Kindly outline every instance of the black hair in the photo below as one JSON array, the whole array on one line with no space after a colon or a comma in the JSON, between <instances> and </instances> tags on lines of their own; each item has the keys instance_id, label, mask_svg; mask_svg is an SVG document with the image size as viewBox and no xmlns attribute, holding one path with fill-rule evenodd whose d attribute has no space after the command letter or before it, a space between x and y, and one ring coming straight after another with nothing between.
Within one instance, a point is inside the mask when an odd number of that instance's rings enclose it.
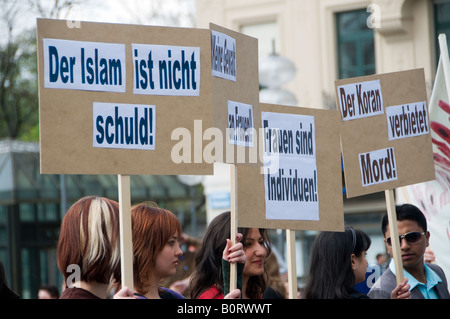
<instances>
[{"instance_id":1,"label":"black hair","mask_svg":"<svg viewBox=\"0 0 450 319\"><path fill-rule=\"evenodd\" d=\"M211 222L206 230L201 247L195 258L196 269L192 275L190 283L191 289L191 298L196 299L207 289L214 285L217 287L220 293L224 293L223 277L222 272L222 256L226 243L226 239L230 237L230 225L231 213L227 211L215 217ZM265 274L257 276L251 276L248 280L246 291L246 295L251 299L256 299L261 297L266 287ZM271 253L270 240L267 230L259 228L259 231L264 240L264 247L268 255ZM250 228L243 228L239 227L237 231L243 235L241 242L244 243Z\"/></svg>"},{"instance_id":2,"label":"black hair","mask_svg":"<svg viewBox=\"0 0 450 319\"><path fill-rule=\"evenodd\" d=\"M425 233L427 230L427 223L426 219L424 215L420 209L414 205L410 204L404 204L400 205L396 205L396 215L397 221L409 220L417 222L417 223L423 230ZM387 214L385 214L382 221L382 232L384 236L387 231L388 225L389 223Z\"/></svg>"},{"instance_id":3,"label":"black hair","mask_svg":"<svg viewBox=\"0 0 450 319\"><path fill-rule=\"evenodd\" d=\"M355 256L360 257L362 253L368 250L371 244L369 236L363 231L346 227L344 232L321 232L314 241L310 258L310 267L308 279L305 289L305 299L350 299L356 280L351 265L351 255L355 253Z\"/></svg>"},{"instance_id":4,"label":"black hair","mask_svg":"<svg viewBox=\"0 0 450 319\"><path fill-rule=\"evenodd\" d=\"M53 285L42 285L39 289L39 290L43 290L47 291L50 295L52 297L56 299L60 298L59 297L59 291L57 287Z\"/></svg>"}]
</instances>

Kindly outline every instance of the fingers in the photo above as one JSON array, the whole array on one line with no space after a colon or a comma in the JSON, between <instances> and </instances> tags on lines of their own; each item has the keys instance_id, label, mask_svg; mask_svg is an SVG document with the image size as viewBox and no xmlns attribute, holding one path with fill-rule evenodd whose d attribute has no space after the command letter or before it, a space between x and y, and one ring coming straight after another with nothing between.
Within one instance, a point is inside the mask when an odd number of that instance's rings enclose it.
<instances>
[{"instance_id":1,"label":"fingers","mask_svg":"<svg viewBox=\"0 0 450 319\"><path fill-rule=\"evenodd\" d=\"M406 278L404 278L402 282L396 286L396 288L392 291L391 295L391 299L409 299L411 295L410 289L410 285L408 283L407 285L408 279Z\"/></svg>"},{"instance_id":2,"label":"fingers","mask_svg":"<svg viewBox=\"0 0 450 319\"><path fill-rule=\"evenodd\" d=\"M227 260L231 262L232 263L238 262L239 263L244 263L246 262L246 258L245 253L243 249L243 245L240 243L238 243L234 245L228 250L228 253Z\"/></svg>"},{"instance_id":3,"label":"fingers","mask_svg":"<svg viewBox=\"0 0 450 319\"><path fill-rule=\"evenodd\" d=\"M113 299L137 299L136 295L135 297L133 291L129 289L130 288L123 286L113 297Z\"/></svg>"},{"instance_id":4,"label":"fingers","mask_svg":"<svg viewBox=\"0 0 450 319\"><path fill-rule=\"evenodd\" d=\"M246 258L242 243L238 242L237 243L233 245L230 239L227 239L227 243L223 253L223 259L227 260L232 263L237 263L235 262L244 263L246 262ZM238 236L236 236L236 240L238 241ZM240 236L239 241L241 238Z\"/></svg>"},{"instance_id":5,"label":"fingers","mask_svg":"<svg viewBox=\"0 0 450 319\"><path fill-rule=\"evenodd\" d=\"M402 283L403 285L400 289L398 293L398 299L409 299L411 295L411 291L410 290L411 287L408 283L407 285L408 280L409 279L405 278Z\"/></svg>"},{"instance_id":6,"label":"fingers","mask_svg":"<svg viewBox=\"0 0 450 319\"><path fill-rule=\"evenodd\" d=\"M227 239L226 242L227 240L225 248L223 252L223 259L228 260L228 257L231 251L232 245L232 244L231 240Z\"/></svg>"},{"instance_id":7,"label":"fingers","mask_svg":"<svg viewBox=\"0 0 450 319\"><path fill-rule=\"evenodd\" d=\"M228 294L223 298L225 299L239 299L241 298L241 294L239 289L235 289L233 290Z\"/></svg>"}]
</instances>

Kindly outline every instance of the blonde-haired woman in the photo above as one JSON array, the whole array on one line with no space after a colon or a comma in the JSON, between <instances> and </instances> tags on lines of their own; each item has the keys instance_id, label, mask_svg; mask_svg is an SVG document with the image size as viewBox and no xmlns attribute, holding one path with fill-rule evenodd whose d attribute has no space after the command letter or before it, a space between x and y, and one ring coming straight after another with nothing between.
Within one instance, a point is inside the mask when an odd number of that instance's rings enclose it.
<instances>
[{"instance_id":1,"label":"blonde-haired woman","mask_svg":"<svg viewBox=\"0 0 450 319\"><path fill-rule=\"evenodd\" d=\"M108 287L115 282L120 284L120 259L119 236L119 206L117 202L103 197L87 196L80 199L69 208L62 222L57 248L57 264L64 277L66 287L59 299L106 299ZM114 298L132 297L132 292L125 286Z\"/></svg>"}]
</instances>

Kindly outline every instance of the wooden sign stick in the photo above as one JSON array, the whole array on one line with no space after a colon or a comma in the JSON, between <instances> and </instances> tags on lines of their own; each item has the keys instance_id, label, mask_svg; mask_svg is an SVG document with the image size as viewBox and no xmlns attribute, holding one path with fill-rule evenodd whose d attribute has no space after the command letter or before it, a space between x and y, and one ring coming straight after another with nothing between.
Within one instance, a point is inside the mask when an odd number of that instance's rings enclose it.
<instances>
[{"instance_id":1,"label":"wooden sign stick","mask_svg":"<svg viewBox=\"0 0 450 319\"><path fill-rule=\"evenodd\" d=\"M296 258L295 235L295 230L286 229L287 253L288 275L288 287L289 299L297 299L297 283L296 262Z\"/></svg>"},{"instance_id":2,"label":"wooden sign stick","mask_svg":"<svg viewBox=\"0 0 450 319\"><path fill-rule=\"evenodd\" d=\"M385 194L387 207L387 212L389 228L392 246L392 257L394 261L395 265L396 277L397 284L401 283L404 277L400 246L399 236L397 224L396 210L395 207L394 193L392 189L388 190L385 190Z\"/></svg>"},{"instance_id":3,"label":"wooden sign stick","mask_svg":"<svg viewBox=\"0 0 450 319\"><path fill-rule=\"evenodd\" d=\"M448 62L448 58L449 54L447 44L446 34L439 34L438 38L439 42L440 49L440 53L443 58L441 59L443 72L446 85L447 95L448 93L448 97L450 100L450 66Z\"/></svg>"},{"instance_id":4,"label":"wooden sign stick","mask_svg":"<svg viewBox=\"0 0 450 319\"><path fill-rule=\"evenodd\" d=\"M231 193L230 198L231 202L230 221L230 239L234 245L236 243L237 225L238 204L237 197L238 193L237 176L237 166L234 164L230 164L230 171ZM230 263L230 292L237 288L237 267L236 263Z\"/></svg>"},{"instance_id":5,"label":"wooden sign stick","mask_svg":"<svg viewBox=\"0 0 450 319\"><path fill-rule=\"evenodd\" d=\"M237 218L238 208L237 203L238 205L237 196L238 192L237 185L237 167L234 163L230 165L231 181L231 201L230 224L230 239L234 245L236 243L237 225ZM237 287L237 267L235 263L231 263L230 268L230 292Z\"/></svg>"},{"instance_id":6,"label":"wooden sign stick","mask_svg":"<svg viewBox=\"0 0 450 319\"><path fill-rule=\"evenodd\" d=\"M124 175L118 174L119 207L120 235L121 268L121 283L122 287L127 286L130 290L134 290L133 277L133 251L132 236L131 213L130 179L130 175Z\"/></svg>"}]
</instances>

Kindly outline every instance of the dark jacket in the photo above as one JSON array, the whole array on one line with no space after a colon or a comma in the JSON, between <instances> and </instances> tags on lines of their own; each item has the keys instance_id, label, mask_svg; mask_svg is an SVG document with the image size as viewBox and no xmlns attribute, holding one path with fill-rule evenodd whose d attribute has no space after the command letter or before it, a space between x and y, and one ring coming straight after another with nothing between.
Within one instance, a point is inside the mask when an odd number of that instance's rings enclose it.
<instances>
[{"instance_id":1,"label":"dark jacket","mask_svg":"<svg viewBox=\"0 0 450 319\"><path fill-rule=\"evenodd\" d=\"M397 285L395 276L389 268L388 268L375 283L367 295L372 299L390 299L391 292L395 289ZM425 264L429 267L441 278L442 282L440 282L434 287L440 299L450 299L450 297L447 286L447 281L445 275L443 271L439 266L432 264ZM417 286L411 290L411 299L424 299L424 297Z\"/></svg>"},{"instance_id":2,"label":"dark jacket","mask_svg":"<svg viewBox=\"0 0 450 319\"><path fill-rule=\"evenodd\" d=\"M13 291L5 284L0 283L0 299L20 299L20 296Z\"/></svg>"}]
</instances>

